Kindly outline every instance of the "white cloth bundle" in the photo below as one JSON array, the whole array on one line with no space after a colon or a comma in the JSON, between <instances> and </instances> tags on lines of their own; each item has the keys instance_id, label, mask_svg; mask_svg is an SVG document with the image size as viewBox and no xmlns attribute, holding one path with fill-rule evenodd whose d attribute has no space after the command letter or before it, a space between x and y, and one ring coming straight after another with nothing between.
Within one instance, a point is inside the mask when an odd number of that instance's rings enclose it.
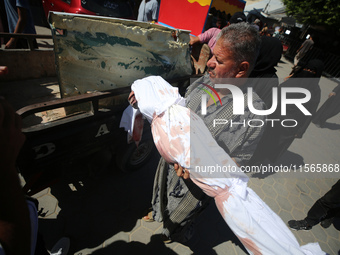
<instances>
[{"instance_id":1,"label":"white cloth bundle","mask_svg":"<svg viewBox=\"0 0 340 255\"><path fill-rule=\"evenodd\" d=\"M307 245L300 247L295 237L281 219L247 186L248 178L237 166L226 152L220 148L199 116L184 106L184 99L179 96L178 91L160 77L151 76L141 80L137 80L132 86L138 103L139 110L151 123L154 141L159 152L168 163L178 163L183 167L190 170L190 177L207 195L214 197L218 209L225 221L251 254L325 254L317 243ZM211 171L201 171L213 166L219 166L230 170L211 173ZM131 124L127 124L126 131L130 128ZM123 116L124 121L126 125L125 115Z\"/></svg>"}]
</instances>

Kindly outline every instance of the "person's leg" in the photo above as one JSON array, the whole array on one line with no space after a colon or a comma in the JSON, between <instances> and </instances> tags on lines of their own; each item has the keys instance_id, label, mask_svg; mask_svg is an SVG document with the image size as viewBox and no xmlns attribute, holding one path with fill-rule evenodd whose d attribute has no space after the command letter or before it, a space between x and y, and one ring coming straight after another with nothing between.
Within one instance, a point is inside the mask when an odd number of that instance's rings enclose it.
<instances>
[{"instance_id":1,"label":"person's leg","mask_svg":"<svg viewBox=\"0 0 340 255\"><path fill-rule=\"evenodd\" d=\"M332 209L338 207L340 203L340 181L337 182L337 183L333 185L331 189L322 197L318 200L316 202L311 208L308 212L307 217L304 219L308 222L307 223L313 226L319 223L323 218L327 217L328 212Z\"/></svg>"},{"instance_id":2,"label":"person's leg","mask_svg":"<svg viewBox=\"0 0 340 255\"><path fill-rule=\"evenodd\" d=\"M327 214L320 223L320 225L324 228L328 228L333 223L335 218L339 218L340 216L340 205L339 203L339 207L330 209Z\"/></svg>"},{"instance_id":3,"label":"person's leg","mask_svg":"<svg viewBox=\"0 0 340 255\"><path fill-rule=\"evenodd\" d=\"M191 238L193 233L192 228L189 227L200 212L203 210L210 200L210 198L195 184L190 180L185 180L181 177L178 177L173 169L171 169L172 175L172 181L168 185L168 201L166 211L167 212L164 218L163 227L163 234L170 238L170 239L182 242L186 242ZM186 233L189 229L191 233Z\"/></svg>"},{"instance_id":4,"label":"person's leg","mask_svg":"<svg viewBox=\"0 0 340 255\"><path fill-rule=\"evenodd\" d=\"M155 173L153 188L153 193L151 201L152 209L152 219L156 221L161 222L163 221L164 208L165 208L167 202L166 197L167 187L166 183L168 172L169 164L161 157ZM143 217L144 221L147 217Z\"/></svg>"},{"instance_id":5,"label":"person's leg","mask_svg":"<svg viewBox=\"0 0 340 255\"><path fill-rule=\"evenodd\" d=\"M299 53L295 55L294 60L294 66L297 66L298 65L300 60L301 60L303 56L302 57Z\"/></svg>"},{"instance_id":6,"label":"person's leg","mask_svg":"<svg viewBox=\"0 0 340 255\"><path fill-rule=\"evenodd\" d=\"M152 218L159 222L163 222L163 232L162 232L165 242L169 241L172 238L184 240L183 235L187 226L203 205L202 200L205 200L206 196L201 189L190 180L184 181L183 177L178 177L175 171L171 165L167 164L163 158L161 158L155 175L154 188L152 202ZM143 217L144 221L145 217Z\"/></svg>"},{"instance_id":7,"label":"person's leg","mask_svg":"<svg viewBox=\"0 0 340 255\"><path fill-rule=\"evenodd\" d=\"M292 229L297 230L308 230L325 218L327 218L328 213L333 209L339 207L340 201L340 179L325 195L315 202L308 212L306 218L302 220L291 220L287 223Z\"/></svg>"},{"instance_id":8,"label":"person's leg","mask_svg":"<svg viewBox=\"0 0 340 255\"><path fill-rule=\"evenodd\" d=\"M297 54L294 58L294 66L298 66L297 65L299 61L298 56L297 58Z\"/></svg>"},{"instance_id":9,"label":"person's leg","mask_svg":"<svg viewBox=\"0 0 340 255\"><path fill-rule=\"evenodd\" d=\"M319 125L322 127L328 119L332 117L333 114L332 113L333 108L332 106L334 103L335 98L331 97L332 98L328 98L324 103L318 110L314 115L312 121L314 124Z\"/></svg>"}]
</instances>

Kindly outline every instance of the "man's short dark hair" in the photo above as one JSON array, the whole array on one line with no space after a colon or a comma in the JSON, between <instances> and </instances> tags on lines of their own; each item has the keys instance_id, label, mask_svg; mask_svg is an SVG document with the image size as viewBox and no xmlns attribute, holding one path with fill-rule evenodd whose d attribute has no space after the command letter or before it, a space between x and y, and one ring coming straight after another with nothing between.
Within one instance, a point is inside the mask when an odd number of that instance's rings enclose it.
<instances>
[{"instance_id":1,"label":"man's short dark hair","mask_svg":"<svg viewBox=\"0 0 340 255\"><path fill-rule=\"evenodd\" d=\"M230 50L233 55L234 60L236 64L240 64L241 62L246 61L250 64L250 70L253 70L259 51L261 42L259 34L257 30L251 25L242 21L241 23L233 24L229 26L222 29L217 38L217 40L222 39L225 46Z\"/></svg>"}]
</instances>

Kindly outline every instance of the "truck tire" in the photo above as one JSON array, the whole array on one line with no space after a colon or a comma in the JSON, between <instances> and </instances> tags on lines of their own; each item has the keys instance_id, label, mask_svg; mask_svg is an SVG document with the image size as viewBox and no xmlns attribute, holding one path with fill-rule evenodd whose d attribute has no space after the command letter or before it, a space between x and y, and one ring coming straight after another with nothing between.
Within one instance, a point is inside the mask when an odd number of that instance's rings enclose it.
<instances>
[{"instance_id":1,"label":"truck tire","mask_svg":"<svg viewBox=\"0 0 340 255\"><path fill-rule=\"evenodd\" d=\"M154 153L155 151L155 147L154 143L152 139L148 139L146 140L142 140L139 145L138 147L133 143L129 144L127 148L127 149L122 152L116 154L116 162L118 167L124 172L128 172L135 171L139 169L145 164L146 164Z\"/></svg>"}]
</instances>

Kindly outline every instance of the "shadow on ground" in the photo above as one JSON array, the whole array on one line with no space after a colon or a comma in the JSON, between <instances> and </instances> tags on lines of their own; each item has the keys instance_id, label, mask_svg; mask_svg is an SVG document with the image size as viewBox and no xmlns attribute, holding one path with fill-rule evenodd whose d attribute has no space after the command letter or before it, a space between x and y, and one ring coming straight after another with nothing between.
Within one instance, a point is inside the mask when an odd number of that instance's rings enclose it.
<instances>
[{"instance_id":1,"label":"shadow on ground","mask_svg":"<svg viewBox=\"0 0 340 255\"><path fill-rule=\"evenodd\" d=\"M323 126L322 128L327 128L331 130L340 130L340 126L339 124L326 122Z\"/></svg>"},{"instance_id":2,"label":"shadow on ground","mask_svg":"<svg viewBox=\"0 0 340 255\"><path fill-rule=\"evenodd\" d=\"M177 253L163 243L157 234L145 237L145 243L130 241L128 232L132 232L141 225L139 220L150 206L154 176L160 155L156 152L153 158L141 169L135 172L125 173L118 171L114 164L100 166L100 161L98 160L96 171L85 166L67 175L63 180L51 187L51 194L58 199L59 211L57 217L39 219L39 228L44 238L47 248L51 249L56 242L63 236L69 237L71 241L70 254L171 254ZM199 216L194 226L194 235L191 240L183 245L187 246L196 254L217 254L213 248L227 241L231 241L246 252L242 245L224 221L217 209L212 199L210 204ZM105 247L101 246L105 241Z\"/></svg>"},{"instance_id":3,"label":"shadow on ground","mask_svg":"<svg viewBox=\"0 0 340 255\"><path fill-rule=\"evenodd\" d=\"M117 241L111 244L104 248L94 251L91 255L113 254L126 255L144 254L153 255L176 255L178 254L169 248L160 240L159 235L152 235L150 243L146 244L139 242L133 241L131 242Z\"/></svg>"},{"instance_id":4,"label":"shadow on ground","mask_svg":"<svg viewBox=\"0 0 340 255\"><path fill-rule=\"evenodd\" d=\"M262 164L265 165L269 165L273 167L280 167L280 169L284 167L288 168L292 170L297 169L300 167L298 166L304 165L304 160L302 156L296 153L292 152L288 150L275 162L273 163L268 160L267 160ZM275 171L269 171L267 172L263 172L253 173L250 177L256 178L263 179L272 175L275 174Z\"/></svg>"},{"instance_id":5,"label":"shadow on ground","mask_svg":"<svg viewBox=\"0 0 340 255\"><path fill-rule=\"evenodd\" d=\"M61 236L65 236L69 237L71 241L70 254L83 249L92 249L97 247L118 233L132 231L136 226L137 221L142 217L143 213L150 205L154 173L157 165L159 156L156 152L154 156L140 171L128 173L124 173L118 170L115 165L111 163L108 167L103 166L99 167L100 163L98 161L98 166L95 171L87 166L65 176L63 180L51 187L51 194L57 198L60 210L56 219L39 219L39 228L44 237L48 249L50 249ZM111 253L101 253L104 254L113 254Z\"/></svg>"},{"instance_id":6,"label":"shadow on ground","mask_svg":"<svg viewBox=\"0 0 340 255\"><path fill-rule=\"evenodd\" d=\"M192 250L194 255L218 255L218 245L230 241L239 248L244 251L247 255L247 251L239 240L231 230L222 217L216 207L214 200L212 199L209 204L199 216L195 222L194 227L194 235L187 243L183 244L187 246Z\"/></svg>"}]
</instances>

